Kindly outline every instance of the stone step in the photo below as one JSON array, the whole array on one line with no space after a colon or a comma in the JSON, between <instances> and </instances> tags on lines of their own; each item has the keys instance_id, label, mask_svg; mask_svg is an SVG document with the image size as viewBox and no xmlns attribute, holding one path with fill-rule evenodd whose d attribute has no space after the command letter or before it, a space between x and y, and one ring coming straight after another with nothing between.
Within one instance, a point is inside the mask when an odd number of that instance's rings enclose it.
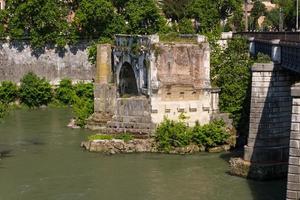
<instances>
[{"instance_id":1,"label":"stone step","mask_svg":"<svg viewBox=\"0 0 300 200\"><path fill-rule=\"evenodd\" d=\"M141 123L127 122L111 121L109 121L106 126L108 127L106 128L112 128L116 129L120 128L131 129L154 129L155 127L155 125L151 123Z\"/></svg>"},{"instance_id":2,"label":"stone step","mask_svg":"<svg viewBox=\"0 0 300 200\"><path fill-rule=\"evenodd\" d=\"M117 134L128 133L133 134L135 138L148 138L152 135L154 131L150 129L137 129L121 128L106 128L105 131L106 134Z\"/></svg>"},{"instance_id":3,"label":"stone step","mask_svg":"<svg viewBox=\"0 0 300 200\"><path fill-rule=\"evenodd\" d=\"M113 116L113 120L111 121L116 121L128 123L151 123L151 116L147 115L148 116L118 116L120 115L116 116L117 115Z\"/></svg>"}]
</instances>

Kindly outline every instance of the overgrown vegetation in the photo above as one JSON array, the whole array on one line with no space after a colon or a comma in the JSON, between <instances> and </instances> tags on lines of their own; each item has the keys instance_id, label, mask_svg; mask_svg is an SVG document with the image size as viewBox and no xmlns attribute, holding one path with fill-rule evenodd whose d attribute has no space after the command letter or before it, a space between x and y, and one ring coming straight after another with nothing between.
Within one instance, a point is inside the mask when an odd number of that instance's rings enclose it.
<instances>
[{"instance_id":1,"label":"overgrown vegetation","mask_svg":"<svg viewBox=\"0 0 300 200\"><path fill-rule=\"evenodd\" d=\"M220 108L221 112L230 113L234 121L234 125L241 134L247 134L248 121L250 108L250 93L251 73L250 69L254 62L254 60L249 56L248 49L248 45L246 39L237 37L231 40L228 44L228 48L223 50L213 39L211 42L212 51L211 60L211 76L212 84L217 87L221 88L220 97Z\"/></svg>"},{"instance_id":2,"label":"overgrown vegetation","mask_svg":"<svg viewBox=\"0 0 300 200\"><path fill-rule=\"evenodd\" d=\"M52 91L52 89L50 83L45 80L44 78L40 78L35 74L31 72L30 72L24 76L21 81L20 90L20 94L19 92L21 102L31 108L34 107L38 107L44 105L48 105L51 101L53 96Z\"/></svg>"},{"instance_id":3,"label":"overgrown vegetation","mask_svg":"<svg viewBox=\"0 0 300 200\"><path fill-rule=\"evenodd\" d=\"M48 43L53 47L62 48L67 44L73 44L83 38L97 42L103 38L113 39L114 34L120 33L135 34L147 34L175 32L186 33L204 33L209 32L220 26L224 26L220 21L235 16L241 16L234 14L242 8L242 0L232 0L228 1L220 0L213 1L209 0L107 0L82 0L66 1L54 0L24 1L6 0L6 9L0 11L0 37L4 37L8 36L13 39L17 39L24 38L28 39L34 48L45 48ZM237 19L241 22L242 18Z\"/></svg>"},{"instance_id":4,"label":"overgrown vegetation","mask_svg":"<svg viewBox=\"0 0 300 200\"><path fill-rule=\"evenodd\" d=\"M183 147L192 144L196 144L200 146L203 146L207 148L225 144L230 135L226 129L224 121L214 121L209 124L201 126L198 122L195 127L189 127L181 116L179 121L175 121L165 118L163 122L157 127L155 137L156 141L158 144L160 149L165 151L169 151L175 147Z\"/></svg>"},{"instance_id":5,"label":"overgrown vegetation","mask_svg":"<svg viewBox=\"0 0 300 200\"><path fill-rule=\"evenodd\" d=\"M73 104L76 93L72 84L72 81L69 79L62 79L60 82L59 86L55 91L55 99L56 99L61 103L65 105L71 105Z\"/></svg>"},{"instance_id":6,"label":"overgrown vegetation","mask_svg":"<svg viewBox=\"0 0 300 200\"><path fill-rule=\"evenodd\" d=\"M125 140L123 141L127 142L133 139L134 139L133 135L129 133L123 133L121 134L112 135L104 134L96 134L88 136L88 140L90 141L97 140L109 140L116 139Z\"/></svg>"},{"instance_id":7,"label":"overgrown vegetation","mask_svg":"<svg viewBox=\"0 0 300 200\"><path fill-rule=\"evenodd\" d=\"M45 106L51 103L57 105L72 106L73 112L74 113L77 125L82 127L86 124L86 120L93 112L93 84L80 82L74 85L70 79L63 79L57 88L53 88L48 81L43 78L39 78L35 73L29 72L22 78L20 88L14 83L7 81L0 83L0 118L4 117L5 114L10 104L14 103L19 100L22 104L32 108L43 106Z\"/></svg>"},{"instance_id":8,"label":"overgrown vegetation","mask_svg":"<svg viewBox=\"0 0 300 200\"><path fill-rule=\"evenodd\" d=\"M8 104L14 102L18 97L18 88L16 84L11 82L12 81L2 81L4 82L0 83L0 102L4 104Z\"/></svg>"}]
</instances>

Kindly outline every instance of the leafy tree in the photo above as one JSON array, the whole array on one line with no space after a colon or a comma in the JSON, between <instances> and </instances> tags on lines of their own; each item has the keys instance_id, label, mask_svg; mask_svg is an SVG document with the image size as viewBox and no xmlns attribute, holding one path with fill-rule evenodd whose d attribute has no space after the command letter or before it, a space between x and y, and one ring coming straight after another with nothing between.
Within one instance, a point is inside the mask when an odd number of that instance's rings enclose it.
<instances>
[{"instance_id":1,"label":"leafy tree","mask_svg":"<svg viewBox=\"0 0 300 200\"><path fill-rule=\"evenodd\" d=\"M44 44L51 43L56 44L60 47L64 47L68 43L72 41L73 35L69 25L67 21L67 17L68 12L67 8L63 2L59 0L33 0L29 1L17 0L7 0L7 10L9 13L8 27L9 33L12 38L17 38L30 37L33 47L42 47L46 45Z\"/></svg>"},{"instance_id":2,"label":"leafy tree","mask_svg":"<svg viewBox=\"0 0 300 200\"><path fill-rule=\"evenodd\" d=\"M238 9L233 12L232 17L231 15L228 19L228 22L226 24L227 29L224 30L227 31L243 31L245 25L243 20L244 16L242 9Z\"/></svg>"},{"instance_id":3,"label":"leafy tree","mask_svg":"<svg viewBox=\"0 0 300 200\"><path fill-rule=\"evenodd\" d=\"M212 82L213 84L221 89L220 98L220 110L223 112L231 113L234 120L235 125L239 131L246 132L245 128L248 121L249 109L249 101L250 103L249 95L251 79L250 67L252 66L253 62L249 55L248 50L248 46L246 40L242 38L235 38L229 42L227 49L223 50L217 45L212 45L213 50L212 55L211 63L212 71L211 70Z\"/></svg>"},{"instance_id":4,"label":"leafy tree","mask_svg":"<svg viewBox=\"0 0 300 200\"><path fill-rule=\"evenodd\" d=\"M220 16L218 8L216 1L206 0L193 0L188 9L190 17L195 19L200 25L198 29L198 31L203 32L208 32L216 28L216 26L219 26L220 20Z\"/></svg>"},{"instance_id":5,"label":"leafy tree","mask_svg":"<svg viewBox=\"0 0 300 200\"><path fill-rule=\"evenodd\" d=\"M183 19L179 21L178 26L179 32L182 34L194 34L195 32L195 30L193 24L191 20L186 18L183 18Z\"/></svg>"},{"instance_id":6,"label":"leafy tree","mask_svg":"<svg viewBox=\"0 0 300 200\"><path fill-rule=\"evenodd\" d=\"M7 10L3 9L5 10L1 10L0 8L0 37L2 37L6 36L7 33L6 26L8 18L8 14Z\"/></svg>"},{"instance_id":7,"label":"leafy tree","mask_svg":"<svg viewBox=\"0 0 300 200\"><path fill-rule=\"evenodd\" d=\"M130 0L126 3L125 8L125 18L128 22L128 33L133 34L151 34L156 33L163 29L165 25L165 21L163 17L161 15L159 10L154 1L155 0L142 0L144 1L136 0Z\"/></svg>"},{"instance_id":8,"label":"leafy tree","mask_svg":"<svg viewBox=\"0 0 300 200\"><path fill-rule=\"evenodd\" d=\"M82 0L80 3L79 8L76 12L74 25L75 25L78 31L80 36L91 38L108 37L112 37L116 33L123 33L125 30L125 23L124 18L116 13L112 3L106 0Z\"/></svg>"},{"instance_id":9,"label":"leafy tree","mask_svg":"<svg viewBox=\"0 0 300 200\"><path fill-rule=\"evenodd\" d=\"M264 16L266 12L266 8L264 4L260 1L259 0L255 0L254 3L253 7L251 11L251 16L250 14L252 23L252 29L256 30L258 27L258 21L259 17Z\"/></svg>"},{"instance_id":10,"label":"leafy tree","mask_svg":"<svg viewBox=\"0 0 300 200\"><path fill-rule=\"evenodd\" d=\"M187 9L192 1L193 0L162 0L161 2L163 11L166 17L172 19L172 21L177 21L177 22L184 18L188 17L188 11Z\"/></svg>"},{"instance_id":11,"label":"leafy tree","mask_svg":"<svg viewBox=\"0 0 300 200\"><path fill-rule=\"evenodd\" d=\"M266 17L263 26L264 24L265 29L270 30L270 29L279 31L279 26L280 12L279 8L275 8L277 9L274 9L266 13Z\"/></svg>"}]
</instances>

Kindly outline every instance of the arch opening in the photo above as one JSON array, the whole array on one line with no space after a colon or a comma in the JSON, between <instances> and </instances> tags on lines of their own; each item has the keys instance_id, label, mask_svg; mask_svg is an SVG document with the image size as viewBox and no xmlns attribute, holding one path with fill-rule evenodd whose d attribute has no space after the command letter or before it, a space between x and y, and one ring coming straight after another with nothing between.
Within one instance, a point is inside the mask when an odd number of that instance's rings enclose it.
<instances>
[{"instance_id":1,"label":"arch opening","mask_svg":"<svg viewBox=\"0 0 300 200\"><path fill-rule=\"evenodd\" d=\"M138 94L137 82L136 79L135 74L132 67L129 63L124 63L120 71L119 80L119 92L121 97L124 96L128 95L131 96L137 96Z\"/></svg>"}]
</instances>

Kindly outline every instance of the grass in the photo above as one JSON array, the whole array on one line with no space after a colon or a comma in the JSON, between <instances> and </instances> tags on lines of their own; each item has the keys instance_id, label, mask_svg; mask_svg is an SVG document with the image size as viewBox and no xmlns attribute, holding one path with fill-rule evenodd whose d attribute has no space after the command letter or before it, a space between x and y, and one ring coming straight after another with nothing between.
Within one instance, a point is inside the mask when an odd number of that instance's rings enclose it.
<instances>
[{"instance_id":1,"label":"grass","mask_svg":"<svg viewBox=\"0 0 300 200\"><path fill-rule=\"evenodd\" d=\"M134 139L133 135L129 133L125 133L121 134L114 135L102 134L96 134L88 136L88 140L90 141L97 140L109 140L116 139L125 140L123 141L127 142Z\"/></svg>"}]
</instances>

